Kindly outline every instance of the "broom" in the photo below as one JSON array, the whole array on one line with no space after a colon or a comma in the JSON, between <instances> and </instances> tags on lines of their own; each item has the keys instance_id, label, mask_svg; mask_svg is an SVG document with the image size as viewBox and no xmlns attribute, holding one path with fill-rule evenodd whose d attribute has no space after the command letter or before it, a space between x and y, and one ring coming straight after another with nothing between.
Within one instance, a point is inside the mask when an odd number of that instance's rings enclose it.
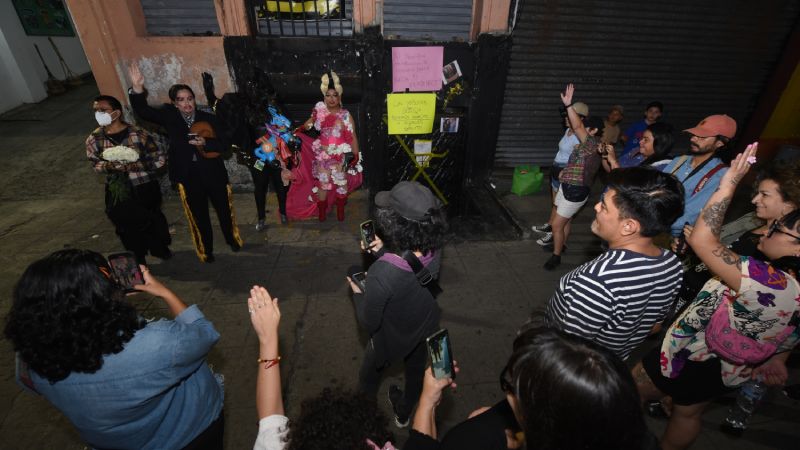
<instances>
[{"instance_id":1,"label":"broom","mask_svg":"<svg viewBox=\"0 0 800 450\"><path fill-rule=\"evenodd\" d=\"M65 74L66 83L73 87L81 85L83 82L83 80L69 68L52 38L48 36L48 39L58 57L60 63Z\"/></svg>"},{"instance_id":2,"label":"broom","mask_svg":"<svg viewBox=\"0 0 800 450\"><path fill-rule=\"evenodd\" d=\"M46 84L46 88L48 95L57 95L65 92L66 90L62 81L58 80L55 78L46 64L42 56L38 45L34 43L34 46L40 59L45 67L48 77Z\"/></svg>"}]
</instances>

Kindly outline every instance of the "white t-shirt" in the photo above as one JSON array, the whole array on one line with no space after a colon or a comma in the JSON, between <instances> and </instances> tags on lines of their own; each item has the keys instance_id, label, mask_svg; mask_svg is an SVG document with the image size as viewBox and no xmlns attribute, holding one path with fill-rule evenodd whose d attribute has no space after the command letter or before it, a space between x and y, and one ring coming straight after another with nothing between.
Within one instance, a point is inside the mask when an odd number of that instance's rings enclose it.
<instances>
[{"instance_id":1,"label":"white t-shirt","mask_svg":"<svg viewBox=\"0 0 800 450\"><path fill-rule=\"evenodd\" d=\"M568 163L570 155L574 149L580 142L576 135L567 128L565 131L564 135L558 144L559 148L558 152L553 162L557 165L564 166Z\"/></svg>"},{"instance_id":2,"label":"white t-shirt","mask_svg":"<svg viewBox=\"0 0 800 450\"><path fill-rule=\"evenodd\" d=\"M254 445L254 450L283 450L287 445L285 439L288 432L288 417L281 415L273 415L263 418L259 422L259 429L256 441Z\"/></svg>"}]
</instances>

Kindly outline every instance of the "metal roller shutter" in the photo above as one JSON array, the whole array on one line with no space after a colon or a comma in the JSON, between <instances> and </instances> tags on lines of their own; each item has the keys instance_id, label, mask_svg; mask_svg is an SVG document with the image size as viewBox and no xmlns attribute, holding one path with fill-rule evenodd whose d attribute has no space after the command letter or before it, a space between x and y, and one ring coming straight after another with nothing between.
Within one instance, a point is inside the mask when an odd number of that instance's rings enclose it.
<instances>
[{"instance_id":1,"label":"metal roller shutter","mask_svg":"<svg viewBox=\"0 0 800 450\"><path fill-rule=\"evenodd\" d=\"M213 0L141 0L148 34L153 35L204 35L208 34L219 35L220 31Z\"/></svg>"},{"instance_id":2,"label":"metal roller shutter","mask_svg":"<svg viewBox=\"0 0 800 450\"><path fill-rule=\"evenodd\" d=\"M568 82L576 83L576 100L587 102L592 115L605 117L611 104L623 104L626 112L623 129L641 117L645 105L652 100L662 101L665 106L663 119L679 130L691 127L708 114L725 113L736 119L741 131L782 52L785 42L800 16L800 1L778 0L768 2L675 0L668 2L635 2L616 0L526 0L521 6L513 37L512 52L495 158L495 167L509 167L524 163L550 164L563 130L557 110L561 104L559 94Z\"/></svg>"},{"instance_id":3,"label":"metal roller shutter","mask_svg":"<svg viewBox=\"0 0 800 450\"><path fill-rule=\"evenodd\" d=\"M435 1L413 0L383 0L383 33L385 37L392 39L422 39L438 41L468 41L472 17L472 0L443 0Z\"/></svg>"}]
</instances>

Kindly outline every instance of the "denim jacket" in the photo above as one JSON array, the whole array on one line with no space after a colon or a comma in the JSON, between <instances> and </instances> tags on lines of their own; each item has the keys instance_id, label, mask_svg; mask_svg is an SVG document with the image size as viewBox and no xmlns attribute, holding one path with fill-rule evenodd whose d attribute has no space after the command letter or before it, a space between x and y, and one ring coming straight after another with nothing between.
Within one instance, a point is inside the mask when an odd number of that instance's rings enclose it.
<instances>
[{"instance_id":1,"label":"denim jacket","mask_svg":"<svg viewBox=\"0 0 800 450\"><path fill-rule=\"evenodd\" d=\"M63 380L53 383L31 371L31 375L35 388L73 423L86 443L96 448L131 449L180 449L190 442L219 416L223 405L223 389L206 363L206 356L219 337L211 322L206 319L196 305L192 305L172 320L159 320L150 323L136 333L120 353L104 356L103 366L95 373L73 373Z\"/></svg>"}]
</instances>

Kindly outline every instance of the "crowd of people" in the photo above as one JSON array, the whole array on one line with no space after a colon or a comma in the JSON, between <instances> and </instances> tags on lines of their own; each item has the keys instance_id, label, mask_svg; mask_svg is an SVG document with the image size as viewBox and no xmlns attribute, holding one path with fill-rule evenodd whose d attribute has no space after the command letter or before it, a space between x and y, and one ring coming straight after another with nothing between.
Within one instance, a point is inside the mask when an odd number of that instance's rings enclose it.
<instances>
[{"instance_id":1,"label":"crowd of people","mask_svg":"<svg viewBox=\"0 0 800 450\"><path fill-rule=\"evenodd\" d=\"M280 303L262 286L251 287L246 307L259 344L255 400L259 423L254 449L394 449L390 418L397 428L411 427L404 449L503 449L507 448L678 449L690 447L700 432L702 415L709 402L754 378L775 386L787 382L786 360L800 341L800 283L800 182L797 165L765 166L759 171L753 201L760 224L727 247L721 241L723 220L736 191L757 160L758 143L751 144L726 166L717 154L730 146L737 129L733 118L713 114L685 132L691 135L688 155L667 159L674 140L671 127L658 121L664 106L656 101L646 107L644 119L620 134L623 109L615 105L606 121L589 115L587 104L575 101L575 87L569 84L561 95L566 128L551 173L553 207L547 224L534 228L553 252L544 269L559 267L572 221L587 202L600 166L607 172L590 230L605 244L603 253L563 275L543 311L538 311L517 331L507 365L499 369L497 403L478 409L442 436L437 432L436 409L460 369L454 361L451 375L437 378L428 363L426 339L440 329L439 273L448 225L443 205L426 186L406 180L374 196L375 237L361 243L371 265L347 271L355 318L368 338L354 391L330 388L303 401L297 418L286 417L281 388L279 343ZM91 448L218 449L223 447L223 380L209 368L205 358L220 336L196 305L189 306L148 271L145 254L167 259L171 254L156 173L168 159L170 177L180 192L199 258L213 262L213 239L207 202L217 211L225 240L235 252L241 247L227 177L220 157L229 143L215 115L197 110L190 86L176 84L170 91L171 104L156 109L147 104L143 78L135 65L131 70L130 102L140 117L162 125L170 136L169 155L164 155L144 131L121 120L121 106L115 98L101 95L93 102L99 127L87 140L87 154L95 170L107 174L106 207L124 246L140 260L143 282L133 288L163 299L174 318L147 322L138 316L104 256L86 250L61 250L31 264L18 280L4 331L19 356L22 381L64 413ZM324 99L298 131L317 129L320 137L299 137L303 154L295 160L283 134L289 127L272 111L266 133L252 142L254 159L274 152L276 184L310 197L320 221L333 206L342 221L347 195L358 183L360 155L353 118L341 105L342 87L331 71L321 78ZM404 366L404 386L388 386L393 418L381 412L376 399L385 370L396 363ZM668 423L660 439L648 430L644 418L644 401L667 405ZM119 146L135 152L126 159L124 148L106 159L105 150ZM651 342L651 348L638 361L631 356ZM617 154L615 143L633 144ZM292 218L288 203L279 213Z\"/></svg>"},{"instance_id":2,"label":"crowd of people","mask_svg":"<svg viewBox=\"0 0 800 450\"><path fill-rule=\"evenodd\" d=\"M223 237L234 253L244 245L236 219L231 186L223 159L232 148L241 152L240 162L248 167L253 179L257 216L256 231L266 230L266 194L271 183L278 201L280 222L285 225L289 219L300 220L315 216L325 222L329 210L335 206L337 219L343 222L348 195L360 186L363 172L354 121L351 115L342 105L343 88L336 72L323 74L320 87L324 100L316 104L309 119L295 130L276 104L268 99L256 122L249 122L241 117L231 120L228 114L215 115L218 107L221 112L239 107L226 95L218 99L213 91L213 81L205 80L207 97L213 102L211 112L197 108L194 90L186 84L175 84L169 90L170 103L155 107L148 104L144 77L136 64L129 66L130 87L128 95L133 111L141 119L161 127L165 131L169 144L166 154L146 131L124 121L122 106L118 99L107 95L96 96L93 105L98 126L86 141L87 156L96 172L106 174L106 211L125 249L135 254L137 261L146 265L146 254L162 259L169 259L171 238L166 219L161 210L160 170L167 168L169 180L179 193L199 261L210 263L215 261L213 232L208 207L209 201L216 212Z\"/></svg>"}]
</instances>

